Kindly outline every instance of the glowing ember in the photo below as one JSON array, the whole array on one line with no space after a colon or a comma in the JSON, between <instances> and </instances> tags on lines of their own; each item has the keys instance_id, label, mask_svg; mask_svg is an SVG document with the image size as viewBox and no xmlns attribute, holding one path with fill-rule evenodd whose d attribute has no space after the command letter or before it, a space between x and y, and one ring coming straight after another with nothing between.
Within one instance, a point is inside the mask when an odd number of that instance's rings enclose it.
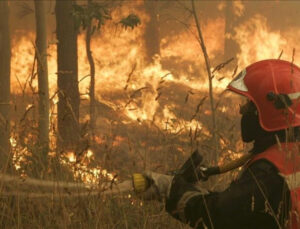
<instances>
[{"instance_id":1,"label":"glowing ember","mask_svg":"<svg viewBox=\"0 0 300 229\"><path fill-rule=\"evenodd\" d=\"M114 178L114 174L107 172L107 170L106 169L102 169L100 166L92 167L89 166L89 161L85 161L84 159L81 159L81 161L77 163L77 159L75 153L73 152L69 152L64 155L66 156L61 157L61 161L63 164L67 164L69 166L73 173L75 178L80 180L86 183L93 184L98 184L101 180L103 178L110 180L116 179ZM92 158L94 154L92 150L88 149L83 156L83 158L91 159Z\"/></svg>"},{"instance_id":2,"label":"glowing ember","mask_svg":"<svg viewBox=\"0 0 300 229\"><path fill-rule=\"evenodd\" d=\"M93 153L89 148L86 155L89 159L90 158L93 156Z\"/></svg>"},{"instance_id":3,"label":"glowing ember","mask_svg":"<svg viewBox=\"0 0 300 229\"><path fill-rule=\"evenodd\" d=\"M76 157L74 152L68 152L66 155L67 159L68 157L69 162L74 163L72 162L76 162Z\"/></svg>"},{"instance_id":4,"label":"glowing ember","mask_svg":"<svg viewBox=\"0 0 300 229\"><path fill-rule=\"evenodd\" d=\"M16 170L21 171L21 174L24 175L23 171L22 171L26 163L29 163L27 157L32 155L29 151L27 147L21 147L18 143L16 138L12 136L10 139L12 155L13 166L14 166Z\"/></svg>"},{"instance_id":5,"label":"glowing ember","mask_svg":"<svg viewBox=\"0 0 300 229\"><path fill-rule=\"evenodd\" d=\"M10 143L13 148L16 147L17 143L16 139L12 137L10 139Z\"/></svg>"},{"instance_id":6,"label":"glowing ember","mask_svg":"<svg viewBox=\"0 0 300 229\"><path fill-rule=\"evenodd\" d=\"M218 162L219 167L220 166L226 163L226 162L235 160L241 157L242 155L243 157L243 153L237 153L230 150L227 150L227 152L223 154L220 158Z\"/></svg>"}]
</instances>

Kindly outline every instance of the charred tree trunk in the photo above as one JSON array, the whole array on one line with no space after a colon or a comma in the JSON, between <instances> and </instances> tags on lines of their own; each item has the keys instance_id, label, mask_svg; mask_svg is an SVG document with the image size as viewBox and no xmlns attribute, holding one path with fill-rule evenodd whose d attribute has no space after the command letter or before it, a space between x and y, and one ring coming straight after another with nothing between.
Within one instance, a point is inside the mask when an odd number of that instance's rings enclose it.
<instances>
[{"instance_id":1,"label":"charred tree trunk","mask_svg":"<svg viewBox=\"0 0 300 229\"><path fill-rule=\"evenodd\" d=\"M93 140L94 138L94 129L96 124L95 107L95 67L94 60L92 55L91 46L92 27L92 23L90 20L88 26L87 24L86 37L86 52L88 60L90 67L90 85L89 89L90 107L90 127L92 138ZM93 1L89 0L88 0L88 4L89 4Z\"/></svg>"},{"instance_id":2,"label":"charred tree trunk","mask_svg":"<svg viewBox=\"0 0 300 229\"><path fill-rule=\"evenodd\" d=\"M48 76L47 53L47 29L46 6L46 1L34 0L35 7L36 27L36 53L37 61L38 83L39 105L39 114L38 129L39 135L38 139L39 143L39 148L40 146L42 151L40 157L46 164L47 155L49 148L49 99Z\"/></svg>"},{"instance_id":3,"label":"charred tree trunk","mask_svg":"<svg viewBox=\"0 0 300 229\"><path fill-rule=\"evenodd\" d=\"M153 62L153 58L156 54L160 55L160 44L159 31L157 5L158 1L152 0L144 0L145 8L147 14L149 15L150 19L146 26L144 38L145 39L146 55L146 62L150 63Z\"/></svg>"},{"instance_id":4,"label":"charred tree trunk","mask_svg":"<svg viewBox=\"0 0 300 229\"><path fill-rule=\"evenodd\" d=\"M0 1L0 162L1 166L7 165L7 161L10 157L10 146L9 142L10 132L10 61L11 57L10 42L9 19L9 12L8 1Z\"/></svg>"},{"instance_id":5,"label":"charred tree trunk","mask_svg":"<svg viewBox=\"0 0 300 229\"><path fill-rule=\"evenodd\" d=\"M58 43L57 46L58 80L58 95L59 99L58 106L58 134L59 132L58 140L59 146L65 149L74 150L78 146L80 138L79 121L79 102L78 75L77 52L77 31L75 25L75 21L72 15L72 8L73 0L56 0L56 30Z\"/></svg>"}]
</instances>

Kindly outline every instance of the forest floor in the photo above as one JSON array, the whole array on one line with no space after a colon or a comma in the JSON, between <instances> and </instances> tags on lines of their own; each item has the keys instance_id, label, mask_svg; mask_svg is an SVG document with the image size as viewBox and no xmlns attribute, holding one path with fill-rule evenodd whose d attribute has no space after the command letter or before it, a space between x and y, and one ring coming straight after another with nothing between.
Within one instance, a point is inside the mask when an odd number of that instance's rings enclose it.
<instances>
[{"instance_id":1,"label":"forest floor","mask_svg":"<svg viewBox=\"0 0 300 229\"><path fill-rule=\"evenodd\" d=\"M145 169L164 173L179 168L189 156L193 149L198 148L205 159L205 164L212 164L212 156L215 152L216 147L211 138L211 113L208 99L204 100L205 92L195 91L187 99L187 93L190 89L183 86L179 87L170 83L165 86L165 92L158 100L159 105L151 119L129 118L124 111L116 109L103 100L117 101L124 100L120 93L102 94L103 101L99 100L97 104L97 129L95 127L96 143L91 146L93 153L93 160L89 161L87 168L99 165L108 172L118 175L117 179L121 182L130 178L132 173L144 171ZM129 229L190 228L170 217L164 210L164 204L156 201L142 201L130 192L113 195L90 195L80 196L71 194L68 196L56 194L51 196L30 198L30 195L21 195L22 185L8 189L2 184L2 189L16 194L1 197L1 207L0 222L1 228L97 228L101 229L124 228ZM221 164L236 157L236 153L243 153L243 145L240 139L238 110L240 99L218 92L215 96L217 104L216 112L218 145L216 157ZM74 175L74 170L51 159L48 168L38 168L34 155L24 157L19 163L20 168L15 173L35 177L41 177L42 170L45 178L57 181L78 180ZM33 122L35 115L29 111L26 115L25 125L13 126L14 133L19 136L26 136L22 142L22 146L18 147L19 142L13 149L21 151L26 146L26 151L35 151L38 147L31 143L35 132ZM212 190L224 189L232 179L235 174L231 173L216 177L211 181L202 184ZM23 119L29 99L15 95L14 99L18 108L13 118L19 120ZM135 98L135 103L138 108L145 108L145 91L140 96ZM81 106L81 118L88 114L88 104L83 102ZM38 190L33 187L27 187L26 192L33 194ZM20 142L21 137L16 138ZM176 88L175 92L172 88Z\"/></svg>"}]
</instances>

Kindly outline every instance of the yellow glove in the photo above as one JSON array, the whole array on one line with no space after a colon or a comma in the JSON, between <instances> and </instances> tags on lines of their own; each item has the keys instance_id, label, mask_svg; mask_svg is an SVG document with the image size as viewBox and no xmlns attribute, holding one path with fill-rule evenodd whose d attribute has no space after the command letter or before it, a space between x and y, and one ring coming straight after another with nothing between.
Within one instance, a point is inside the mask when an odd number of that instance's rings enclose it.
<instances>
[{"instance_id":1,"label":"yellow glove","mask_svg":"<svg viewBox=\"0 0 300 229\"><path fill-rule=\"evenodd\" d=\"M136 192L140 198L144 199L145 200L159 200L161 201L167 197L168 197L173 177L168 175L153 172L149 171L144 172L146 173L140 174L133 174L133 185Z\"/></svg>"}]
</instances>

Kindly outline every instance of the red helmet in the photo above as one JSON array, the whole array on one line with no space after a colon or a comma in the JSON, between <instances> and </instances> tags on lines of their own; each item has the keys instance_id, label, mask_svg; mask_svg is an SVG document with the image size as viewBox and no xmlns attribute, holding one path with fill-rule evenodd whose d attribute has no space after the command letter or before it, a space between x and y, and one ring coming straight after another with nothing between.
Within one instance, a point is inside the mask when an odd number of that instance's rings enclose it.
<instances>
[{"instance_id":1,"label":"red helmet","mask_svg":"<svg viewBox=\"0 0 300 229\"><path fill-rule=\"evenodd\" d=\"M229 90L245 96L255 104L258 111L260 124L263 129L267 131L274 131L284 129L293 126L300 126L300 69L295 65L287 61L271 59L272 60L265 60L257 62L245 68L227 87Z\"/></svg>"}]
</instances>

